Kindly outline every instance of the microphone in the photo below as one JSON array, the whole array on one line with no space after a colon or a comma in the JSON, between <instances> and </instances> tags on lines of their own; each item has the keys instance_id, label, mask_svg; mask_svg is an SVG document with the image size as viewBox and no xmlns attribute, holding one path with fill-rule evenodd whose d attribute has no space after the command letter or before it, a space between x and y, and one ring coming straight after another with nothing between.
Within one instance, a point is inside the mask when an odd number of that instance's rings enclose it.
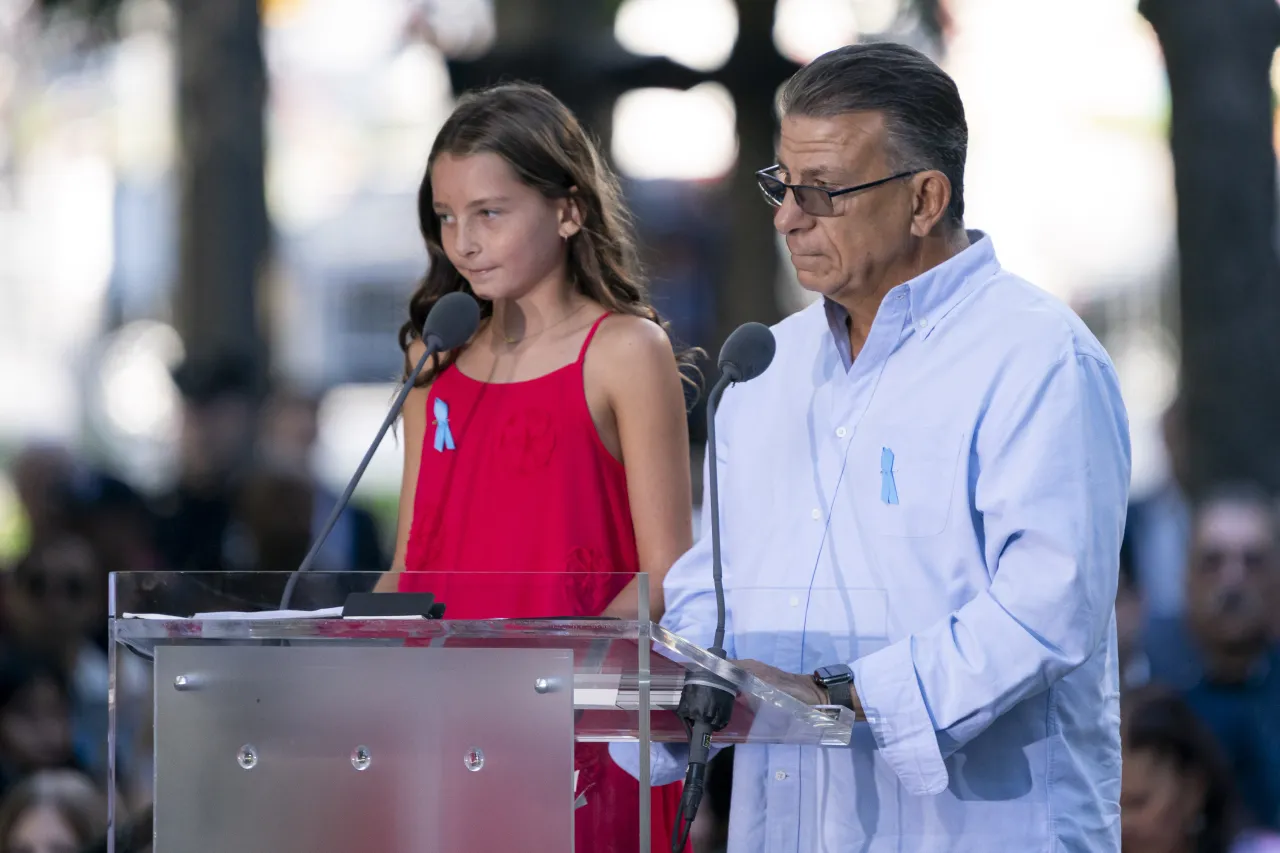
<instances>
[{"instance_id":1,"label":"microphone","mask_svg":"<svg viewBox=\"0 0 1280 853\"><path fill-rule=\"evenodd\" d=\"M776 341L770 329L761 323L749 322L735 329L722 347L718 362L721 374L708 399L707 414L707 450L710 455L709 474L709 498L711 506L711 532L713 555L713 580L717 606L717 621L713 644L710 651L722 658L726 656L723 649L726 615L723 594L718 485L718 466L716 462L715 416L721 398L728 385L753 380L766 370L775 355Z\"/></svg>"},{"instance_id":2,"label":"microphone","mask_svg":"<svg viewBox=\"0 0 1280 853\"><path fill-rule=\"evenodd\" d=\"M776 341L770 329L762 323L750 322L739 327L729 336L721 350L718 361L721 375L709 395L707 410L707 443L712 550L712 575L717 608L717 619L713 643L709 651L722 659L726 658L724 647L726 610L723 590L715 417L721 397L729 385L752 380L765 371L775 355ZM704 791L706 771L713 733L721 730L729 723L736 693L728 681L701 671L684 683L676 714L684 722L689 741L689 755L682 798L672 837L672 853L683 851Z\"/></svg>"},{"instance_id":3,"label":"microphone","mask_svg":"<svg viewBox=\"0 0 1280 853\"><path fill-rule=\"evenodd\" d=\"M280 604L279 610L287 610L301 574L310 570L321 548L349 502L355 489L385 434L400 413L407 398L429 358L441 352L460 348L475 334L480 318L478 302L470 295L459 290L442 296L432 307L424 324L421 335L426 350L402 385L399 393L372 442L304 559L288 580Z\"/></svg>"}]
</instances>

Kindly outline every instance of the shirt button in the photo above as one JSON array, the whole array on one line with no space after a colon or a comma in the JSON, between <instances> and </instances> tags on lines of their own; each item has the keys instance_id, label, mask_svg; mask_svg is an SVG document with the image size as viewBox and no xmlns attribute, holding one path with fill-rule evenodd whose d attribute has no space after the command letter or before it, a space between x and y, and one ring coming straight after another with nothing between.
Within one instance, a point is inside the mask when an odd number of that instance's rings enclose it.
<instances>
[{"instance_id":1,"label":"shirt button","mask_svg":"<svg viewBox=\"0 0 1280 853\"><path fill-rule=\"evenodd\" d=\"M792 596L790 599L790 606L797 607L799 603L799 600L797 596Z\"/></svg>"},{"instance_id":2,"label":"shirt button","mask_svg":"<svg viewBox=\"0 0 1280 853\"><path fill-rule=\"evenodd\" d=\"M926 328L928 325L928 320L925 318L921 318L918 322L918 326L922 329Z\"/></svg>"},{"instance_id":3,"label":"shirt button","mask_svg":"<svg viewBox=\"0 0 1280 853\"><path fill-rule=\"evenodd\" d=\"M788 774L782 770L778 770L775 774L775 779L778 781L783 781L788 778Z\"/></svg>"},{"instance_id":4,"label":"shirt button","mask_svg":"<svg viewBox=\"0 0 1280 853\"><path fill-rule=\"evenodd\" d=\"M811 512L811 517L815 520L820 520L822 516L820 509L814 508Z\"/></svg>"},{"instance_id":5,"label":"shirt button","mask_svg":"<svg viewBox=\"0 0 1280 853\"><path fill-rule=\"evenodd\" d=\"M837 428L836 434L838 438L843 438L847 435L847 430L844 426Z\"/></svg>"}]
</instances>

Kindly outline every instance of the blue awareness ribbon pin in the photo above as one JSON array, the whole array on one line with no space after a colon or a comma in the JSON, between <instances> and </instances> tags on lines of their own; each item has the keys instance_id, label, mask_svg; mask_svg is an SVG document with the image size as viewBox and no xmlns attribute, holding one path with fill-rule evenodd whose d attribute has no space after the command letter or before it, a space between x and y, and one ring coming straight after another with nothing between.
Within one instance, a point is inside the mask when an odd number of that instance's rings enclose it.
<instances>
[{"instance_id":1,"label":"blue awareness ribbon pin","mask_svg":"<svg viewBox=\"0 0 1280 853\"><path fill-rule=\"evenodd\" d=\"M896 485L893 474L894 455L891 449L882 447L881 464L881 499L884 504L897 505L899 501Z\"/></svg>"},{"instance_id":2,"label":"blue awareness ribbon pin","mask_svg":"<svg viewBox=\"0 0 1280 853\"><path fill-rule=\"evenodd\" d=\"M448 404L437 396L434 401L433 407L434 421L436 428L434 438L434 448L438 453L447 450L455 450L455 443L448 419Z\"/></svg>"}]
</instances>

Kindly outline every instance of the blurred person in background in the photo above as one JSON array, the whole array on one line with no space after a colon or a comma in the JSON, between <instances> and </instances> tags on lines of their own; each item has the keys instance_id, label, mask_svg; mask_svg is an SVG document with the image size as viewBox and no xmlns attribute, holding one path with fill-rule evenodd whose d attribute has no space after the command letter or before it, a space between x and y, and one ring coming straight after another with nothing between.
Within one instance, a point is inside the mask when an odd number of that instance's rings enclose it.
<instances>
[{"instance_id":1,"label":"blurred person in background","mask_svg":"<svg viewBox=\"0 0 1280 853\"><path fill-rule=\"evenodd\" d=\"M45 541L64 529L67 523L66 508L61 498L73 476L76 465L74 456L64 445L51 442L35 442L21 449L12 462L11 475L16 493L27 524L30 542L37 543Z\"/></svg>"},{"instance_id":2,"label":"blurred person in background","mask_svg":"<svg viewBox=\"0 0 1280 853\"><path fill-rule=\"evenodd\" d=\"M0 803L0 849L5 853L77 853L87 845L104 836L107 829L107 803L105 795L85 775L69 770L40 771L18 784Z\"/></svg>"},{"instance_id":3,"label":"blurred person in background","mask_svg":"<svg viewBox=\"0 0 1280 853\"><path fill-rule=\"evenodd\" d=\"M1185 605L1185 577L1192 523L1190 506L1186 496L1188 453L1183 400L1178 396L1167 408L1161 420L1161 430L1168 462L1167 472L1159 485L1130 504L1125 534L1131 540L1135 573L1147 603L1148 617L1154 620L1176 620L1182 617Z\"/></svg>"},{"instance_id":4,"label":"blurred person in background","mask_svg":"<svg viewBox=\"0 0 1280 853\"><path fill-rule=\"evenodd\" d=\"M297 568L310 545L315 490L313 481L295 467L261 464L251 469L235 491L224 552L224 568L230 571L264 571L287 572Z\"/></svg>"},{"instance_id":5,"label":"blurred person in background","mask_svg":"<svg viewBox=\"0 0 1280 853\"><path fill-rule=\"evenodd\" d=\"M427 277L410 302L410 318L400 336L409 366L425 351L419 333L433 304L450 291L473 293L481 302L482 322L472 341L430 366L404 406L405 461L395 559L378 589L433 592L452 618L606 616L635 619L639 605L637 571L649 573L648 607L656 620L663 612L662 580L673 560L692 544L689 450L680 363L662 321L650 303L637 258L633 231L614 177L581 124L561 102L539 85L511 84L464 95L435 140L419 192L419 220L431 256ZM587 802L574 812L577 850L632 851L639 833L635 804L640 794L636 781L609 760L606 744L579 744L576 748L577 791ZM653 850L669 850L681 790L678 784L653 790ZM476 573L510 572L500 583ZM552 580L532 573L576 573ZM444 579L425 572L458 572Z\"/></svg>"},{"instance_id":6,"label":"blurred person in background","mask_svg":"<svg viewBox=\"0 0 1280 853\"><path fill-rule=\"evenodd\" d=\"M269 396L263 409L256 452L260 463L280 471L292 470L306 479L312 492L309 529L311 536L317 536L340 496L325 486L316 475L315 453L319 435L319 397L294 388L279 387ZM386 568L387 560L376 519L364 508L350 503L344 510L323 545L313 566L314 571L380 571Z\"/></svg>"},{"instance_id":7,"label":"blurred person in background","mask_svg":"<svg viewBox=\"0 0 1280 853\"><path fill-rule=\"evenodd\" d=\"M160 556L155 543L155 519L145 498L125 481L103 471L83 465L68 482L62 498L70 529L82 536L92 546L103 573L149 571L161 568Z\"/></svg>"},{"instance_id":8,"label":"blurred person in background","mask_svg":"<svg viewBox=\"0 0 1280 853\"><path fill-rule=\"evenodd\" d=\"M1271 633L1280 565L1280 528L1271 498L1259 489L1246 485L1220 487L1205 498L1196 510L1187 576L1187 625L1202 672L1200 680L1185 693L1189 704L1217 736L1242 797L1253 818L1265 826L1280 828L1280 647Z\"/></svg>"},{"instance_id":9,"label":"blurred person in background","mask_svg":"<svg viewBox=\"0 0 1280 853\"><path fill-rule=\"evenodd\" d=\"M106 580L93 550L84 539L67 534L32 549L5 577L4 596L5 639L16 651L48 660L65 673L76 752L86 769L96 776L105 776L107 763L108 702L110 675L106 651L92 640L107 617L101 601ZM120 679L117 688L122 710L121 727L128 737L137 724L131 712L142 706L138 699L147 688L147 668L140 662L128 656L121 659Z\"/></svg>"},{"instance_id":10,"label":"blurred person in background","mask_svg":"<svg viewBox=\"0 0 1280 853\"><path fill-rule=\"evenodd\" d=\"M183 364L175 373L174 378L183 399L179 453L178 481L173 489L156 503L157 543L164 568L182 571L219 571L222 567L224 542L231 517L233 481L242 474L254 433L254 388L250 364L230 357L210 365Z\"/></svg>"},{"instance_id":11,"label":"blurred person in background","mask_svg":"<svg viewBox=\"0 0 1280 853\"><path fill-rule=\"evenodd\" d=\"M1242 829L1246 824L1232 777L1210 732L1175 690L1150 685L1126 696L1122 716L1123 774L1121 801L1123 853L1280 853L1280 837L1268 832Z\"/></svg>"},{"instance_id":12,"label":"blurred person in background","mask_svg":"<svg viewBox=\"0 0 1280 853\"><path fill-rule=\"evenodd\" d=\"M68 530L90 546L101 581L92 585L93 605L99 615L95 623L89 626L89 638L105 653L108 648L108 611L110 574L114 572L152 571L160 567L160 558L156 547L154 520L149 506L143 496L122 480L87 465L79 466L66 486L62 498Z\"/></svg>"},{"instance_id":13,"label":"blurred person in background","mask_svg":"<svg viewBox=\"0 0 1280 853\"><path fill-rule=\"evenodd\" d=\"M1146 618L1146 606L1144 596L1135 574L1127 534L1120 552L1119 574L1115 605L1118 664L1122 691L1132 690L1148 683L1151 677L1150 661L1143 645L1144 625Z\"/></svg>"},{"instance_id":14,"label":"blurred person in background","mask_svg":"<svg viewBox=\"0 0 1280 853\"><path fill-rule=\"evenodd\" d=\"M35 772L51 769L80 769L80 762L76 759L72 738L71 703L70 687L66 675L53 662L20 650L6 648L0 650L0 797L6 796L22 779Z\"/></svg>"}]
</instances>

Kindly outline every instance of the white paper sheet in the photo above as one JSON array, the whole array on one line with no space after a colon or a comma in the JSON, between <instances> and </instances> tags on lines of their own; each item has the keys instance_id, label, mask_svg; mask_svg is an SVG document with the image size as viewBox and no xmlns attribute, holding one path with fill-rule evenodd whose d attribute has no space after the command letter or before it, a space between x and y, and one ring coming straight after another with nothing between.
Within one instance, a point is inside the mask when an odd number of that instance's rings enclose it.
<instances>
[{"instance_id":1,"label":"white paper sheet","mask_svg":"<svg viewBox=\"0 0 1280 853\"><path fill-rule=\"evenodd\" d=\"M294 619L319 619L341 617L343 608L335 607L309 611L297 610L286 610L247 612L224 611L194 614L193 619L208 621L274 621ZM170 615L143 613L125 613L123 618L162 620L181 618Z\"/></svg>"}]
</instances>

